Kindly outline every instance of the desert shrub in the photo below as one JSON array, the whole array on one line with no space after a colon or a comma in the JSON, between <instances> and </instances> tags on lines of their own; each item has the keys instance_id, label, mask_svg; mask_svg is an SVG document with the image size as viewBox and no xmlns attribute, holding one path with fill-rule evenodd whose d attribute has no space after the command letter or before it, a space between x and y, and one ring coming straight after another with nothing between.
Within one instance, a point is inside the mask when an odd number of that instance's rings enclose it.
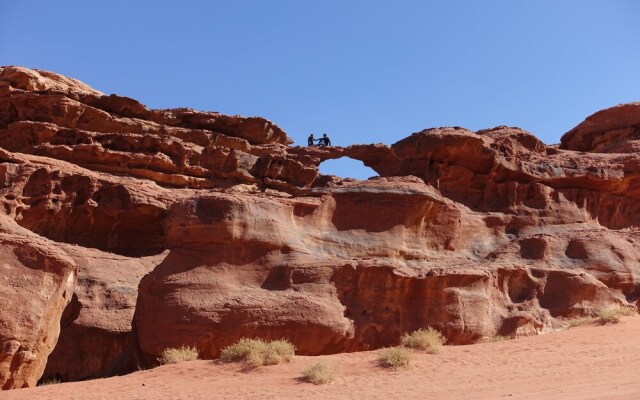
<instances>
[{"instance_id":1,"label":"desert shrub","mask_svg":"<svg viewBox=\"0 0 640 400\"><path fill-rule=\"evenodd\" d=\"M265 365L274 365L284 361L287 362L291 360L295 354L295 348L291 343L284 339L267 342L261 339L254 339L242 338L236 343L225 348L221 352L220 361L225 363L238 362L246 362L253 367L257 367Z\"/></svg>"},{"instance_id":2,"label":"desert shrub","mask_svg":"<svg viewBox=\"0 0 640 400\"><path fill-rule=\"evenodd\" d=\"M325 362L321 362L312 365L304 369L302 372L303 379L308 382L312 383L316 385L325 384L332 382L335 378L336 372L336 368L332 364Z\"/></svg>"},{"instance_id":3,"label":"desert shrub","mask_svg":"<svg viewBox=\"0 0 640 400\"><path fill-rule=\"evenodd\" d=\"M487 337L481 340L481 342L486 343L495 342L499 342L513 339L514 338L510 336L496 335L497 336Z\"/></svg>"},{"instance_id":4,"label":"desert shrub","mask_svg":"<svg viewBox=\"0 0 640 400\"><path fill-rule=\"evenodd\" d=\"M400 346L396 347L385 348L379 351L379 356L378 360L381 365L388 368L395 369L402 367L409 367L412 357L412 352L410 349L403 347Z\"/></svg>"},{"instance_id":5,"label":"desert shrub","mask_svg":"<svg viewBox=\"0 0 640 400\"><path fill-rule=\"evenodd\" d=\"M58 378L50 378L41 381L37 383L37 386L44 386L56 384L60 384L61 382L62 381Z\"/></svg>"},{"instance_id":6,"label":"desert shrub","mask_svg":"<svg viewBox=\"0 0 640 400\"><path fill-rule=\"evenodd\" d=\"M588 316L585 316L581 317L577 317L566 320L567 323L570 328L579 326L594 322L597 319L594 317Z\"/></svg>"},{"instance_id":7,"label":"desert shrub","mask_svg":"<svg viewBox=\"0 0 640 400\"><path fill-rule=\"evenodd\" d=\"M221 352L220 361L227 363L245 361L251 356L249 355L263 352L266 347L266 343L260 339L255 339L241 338L238 342L225 348Z\"/></svg>"},{"instance_id":8,"label":"desert shrub","mask_svg":"<svg viewBox=\"0 0 640 400\"><path fill-rule=\"evenodd\" d=\"M621 318L625 316L629 316L635 313L634 309L627 307L619 306L616 306L597 310L596 313L597 318L597 322L603 324L610 324L619 323Z\"/></svg>"},{"instance_id":9,"label":"desert shrub","mask_svg":"<svg viewBox=\"0 0 640 400\"><path fill-rule=\"evenodd\" d=\"M420 329L415 331L410 334L404 334L401 340L401 345L408 348L426 351L432 353L437 353L445 342L446 341L443 335L438 331L430 327L427 329Z\"/></svg>"},{"instance_id":10,"label":"desert shrub","mask_svg":"<svg viewBox=\"0 0 640 400\"><path fill-rule=\"evenodd\" d=\"M295 347L289 341L282 339L278 340L275 340L267 343L267 350L265 356L265 365L272 365L277 364L283 361L288 362L292 360L295 354Z\"/></svg>"},{"instance_id":11,"label":"desert shrub","mask_svg":"<svg viewBox=\"0 0 640 400\"><path fill-rule=\"evenodd\" d=\"M192 347L183 346L179 348L168 348L163 351L159 360L161 364L173 364L182 362L187 361L198 360L198 352L196 348Z\"/></svg>"}]
</instances>

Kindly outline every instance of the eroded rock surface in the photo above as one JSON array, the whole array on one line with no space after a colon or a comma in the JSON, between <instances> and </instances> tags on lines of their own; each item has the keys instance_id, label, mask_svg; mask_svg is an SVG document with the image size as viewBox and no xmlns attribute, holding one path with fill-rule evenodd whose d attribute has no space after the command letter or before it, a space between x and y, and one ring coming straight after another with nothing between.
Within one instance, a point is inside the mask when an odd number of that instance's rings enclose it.
<instances>
[{"instance_id":1,"label":"eroded rock surface","mask_svg":"<svg viewBox=\"0 0 640 400\"><path fill-rule=\"evenodd\" d=\"M640 296L640 156L635 149L640 119L638 104L621 105L594 114L563 137L561 146L548 146L521 128L500 127L474 132L459 127L426 129L389 146L380 144L339 147L292 147L286 134L271 121L187 109L151 110L133 99L101 93L80 82L49 72L16 67L0 67L0 192L2 199L1 265L0 292L10 311L0 316L0 340L4 349L0 361L0 383L5 389L33 385L46 368L45 376L69 380L111 375L154 365L161 352L169 347L197 345L201 357L215 358L221 349L242 337L288 338L303 355L371 349L396 344L403 333L432 325L454 343L470 343L487 336L537 334L566 326L565 319L593 314L597 309L616 305L634 307ZM380 176L364 181L320 175L317 168L324 160L350 156L375 170ZM24 262L23 252L36 255Z\"/></svg>"},{"instance_id":2,"label":"eroded rock surface","mask_svg":"<svg viewBox=\"0 0 640 400\"><path fill-rule=\"evenodd\" d=\"M603 153L637 153L640 149L640 103L623 104L599 111L590 116L583 122L564 135L561 139L561 148L579 151Z\"/></svg>"},{"instance_id":3,"label":"eroded rock surface","mask_svg":"<svg viewBox=\"0 0 640 400\"><path fill-rule=\"evenodd\" d=\"M58 339L60 318L64 309L73 296L76 274L76 267L72 259L58 249L55 243L20 229L13 228L5 216L1 216L0 221L0 295L2 301L2 316L0 320L0 384L3 390L34 386L44 370L48 354L52 351Z\"/></svg>"}]
</instances>

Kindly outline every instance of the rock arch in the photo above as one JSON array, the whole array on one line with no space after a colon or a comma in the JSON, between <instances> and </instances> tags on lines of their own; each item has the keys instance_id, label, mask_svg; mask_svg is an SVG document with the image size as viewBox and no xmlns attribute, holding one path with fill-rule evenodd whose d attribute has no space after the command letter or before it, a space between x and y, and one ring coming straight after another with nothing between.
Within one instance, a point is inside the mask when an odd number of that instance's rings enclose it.
<instances>
[{"instance_id":1,"label":"rock arch","mask_svg":"<svg viewBox=\"0 0 640 400\"><path fill-rule=\"evenodd\" d=\"M347 156L326 160L319 165L319 173L323 175L334 175L343 178L351 178L365 180L371 177L378 176L378 173L371 168L366 166L362 161L354 159Z\"/></svg>"}]
</instances>

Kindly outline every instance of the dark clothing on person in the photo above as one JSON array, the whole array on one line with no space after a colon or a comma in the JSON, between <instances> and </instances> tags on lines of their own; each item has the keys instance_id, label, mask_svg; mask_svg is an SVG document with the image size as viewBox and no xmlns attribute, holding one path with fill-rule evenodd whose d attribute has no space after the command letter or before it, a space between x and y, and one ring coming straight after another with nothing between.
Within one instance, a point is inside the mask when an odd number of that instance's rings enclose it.
<instances>
[{"instance_id":1,"label":"dark clothing on person","mask_svg":"<svg viewBox=\"0 0 640 400\"><path fill-rule=\"evenodd\" d=\"M331 142L329 138L326 134L324 134L322 135L324 136L317 140L319 140L319 144L322 146L331 146Z\"/></svg>"},{"instance_id":2,"label":"dark clothing on person","mask_svg":"<svg viewBox=\"0 0 640 400\"><path fill-rule=\"evenodd\" d=\"M314 144L314 139L315 141L313 134L310 134L308 138L308 146L313 146Z\"/></svg>"}]
</instances>

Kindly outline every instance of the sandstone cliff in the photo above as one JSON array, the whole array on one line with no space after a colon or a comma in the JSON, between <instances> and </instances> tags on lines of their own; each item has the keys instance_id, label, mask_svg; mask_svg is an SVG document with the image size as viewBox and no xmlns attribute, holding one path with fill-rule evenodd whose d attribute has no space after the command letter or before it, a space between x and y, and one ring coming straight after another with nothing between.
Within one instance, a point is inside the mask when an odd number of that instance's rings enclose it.
<instances>
[{"instance_id":1,"label":"sandstone cliff","mask_svg":"<svg viewBox=\"0 0 640 400\"><path fill-rule=\"evenodd\" d=\"M633 306L640 296L640 153L640 104L627 104L598 112L563 137L561 146L548 146L523 129L502 127L475 132L460 128L424 129L390 146L380 144L322 148L292 147L287 134L270 121L187 109L151 110L133 99L100 93L80 82L53 73L19 67L0 67L0 189L3 205L0 223L0 294L6 309L0 318L0 384L5 389L33 385L43 375L69 380L109 375L154 365L163 348L195 344L203 358L216 358L220 349L242 337L289 338L304 355L371 349L397 343L402 333L431 325L445 334L451 343L470 343L487 336L537 334L566 326L565 318L587 315L610 305ZM380 176L364 181L323 176L317 172L322 161L349 156L373 168Z\"/></svg>"}]
</instances>

